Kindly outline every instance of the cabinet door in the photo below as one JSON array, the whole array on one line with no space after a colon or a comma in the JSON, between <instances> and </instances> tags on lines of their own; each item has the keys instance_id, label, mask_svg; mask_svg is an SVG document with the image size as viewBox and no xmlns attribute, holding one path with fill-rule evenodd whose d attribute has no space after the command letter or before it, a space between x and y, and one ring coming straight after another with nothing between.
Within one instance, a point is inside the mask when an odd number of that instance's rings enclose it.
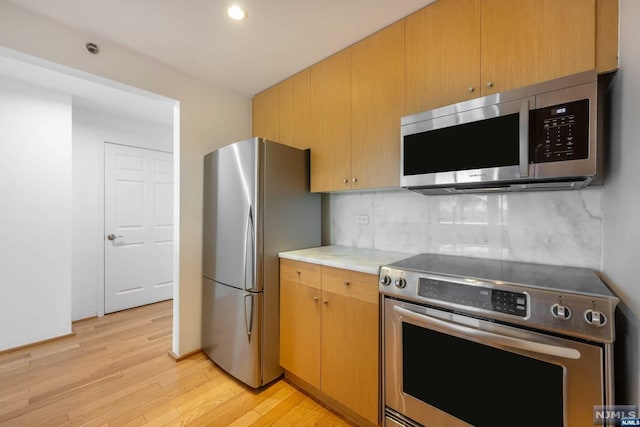
<instances>
[{"instance_id":1,"label":"cabinet door","mask_svg":"<svg viewBox=\"0 0 640 427\"><path fill-rule=\"evenodd\" d=\"M595 0L481 0L481 16L482 28L481 37L482 91L485 95L535 83L595 68Z\"/></svg>"},{"instance_id":2,"label":"cabinet door","mask_svg":"<svg viewBox=\"0 0 640 427\"><path fill-rule=\"evenodd\" d=\"M480 0L440 0L406 17L405 57L405 115L415 114L432 108L458 102L480 96Z\"/></svg>"},{"instance_id":3,"label":"cabinet door","mask_svg":"<svg viewBox=\"0 0 640 427\"><path fill-rule=\"evenodd\" d=\"M599 73L614 71L618 68L618 27L619 5L619 0L596 0L596 68Z\"/></svg>"},{"instance_id":4,"label":"cabinet door","mask_svg":"<svg viewBox=\"0 0 640 427\"><path fill-rule=\"evenodd\" d=\"M285 80L278 85L280 89L280 138L279 142L302 149L306 149L310 147L309 135L310 119L310 70L307 69Z\"/></svg>"},{"instance_id":5,"label":"cabinet door","mask_svg":"<svg viewBox=\"0 0 640 427\"><path fill-rule=\"evenodd\" d=\"M320 291L320 265L296 262L282 259L281 263L280 290L280 365L287 370L316 388L320 389L320 333L321 322Z\"/></svg>"},{"instance_id":6,"label":"cabinet door","mask_svg":"<svg viewBox=\"0 0 640 427\"><path fill-rule=\"evenodd\" d=\"M350 64L350 50L343 50L313 66L310 71L311 101L311 191L316 192L350 189L350 130L351 126L350 103L350 89L351 85Z\"/></svg>"},{"instance_id":7,"label":"cabinet door","mask_svg":"<svg viewBox=\"0 0 640 427\"><path fill-rule=\"evenodd\" d=\"M351 189L399 186L400 145L400 120L403 114L404 72L404 21L400 21L365 39L351 47L351 113L352 117L351 130Z\"/></svg>"},{"instance_id":8,"label":"cabinet door","mask_svg":"<svg viewBox=\"0 0 640 427\"><path fill-rule=\"evenodd\" d=\"M279 141L279 88L277 85L255 95L252 100L252 135L256 137L260 137L275 141Z\"/></svg>"},{"instance_id":9,"label":"cabinet door","mask_svg":"<svg viewBox=\"0 0 640 427\"><path fill-rule=\"evenodd\" d=\"M322 267L322 312L321 391L340 402L373 423L378 424L379 344L378 289L376 276L338 269Z\"/></svg>"}]
</instances>

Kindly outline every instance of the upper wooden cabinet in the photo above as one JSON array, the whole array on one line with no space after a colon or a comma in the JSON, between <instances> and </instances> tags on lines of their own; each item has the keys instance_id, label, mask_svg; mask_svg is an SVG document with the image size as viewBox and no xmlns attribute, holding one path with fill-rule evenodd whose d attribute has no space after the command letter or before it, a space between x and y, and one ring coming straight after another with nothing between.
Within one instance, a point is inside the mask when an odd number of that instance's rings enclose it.
<instances>
[{"instance_id":1,"label":"upper wooden cabinet","mask_svg":"<svg viewBox=\"0 0 640 427\"><path fill-rule=\"evenodd\" d=\"M596 68L599 73L611 72L618 68L618 27L619 5L619 0L596 0Z\"/></svg>"},{"instance_id":2,"label":"upper wooden cabinet","mask_svg":"<svg viewBox=\"0 0 640 427\"><path fill-rule=\"evenodd\" d=\"M279 106L279 86L276 85L254 96L252 102L252 135L258 137L269 139L275 141L279 141L280 136L279 131L279 123L280 119Z\"/></svg>"},{"instance_id":3,"label":"upper wooden cabinet","mask_svg":"<svg viewBox=\"0 0 640 427\"><path fill-rule=\"evenodd\" d=\"M351 47L351 189L399 186L400 146L400 120L403 114L404 74L404 21L400 21L367 38Z\"/></svg>"},{"instance_id":4,"label":"upper wooden cabinet","mask_svg":"<svg viewBox=\"0 0 640 427\"><path fill-rule=\"evenodd\" d=\"M310 83L311 103L310 114L311 124L310 128L311 142L311 191L319 192L350 189L350 179L351 149L350 145L351 129L351 86L350 63L350 50L348 49L337 53L313 66L310 71Z\"/></svg>"},{"instance_id":5,"label":"upper wooden cabinet","mask_svg":"<svg viewBox=\"0 0 640 427\"><path fill-rule=\"evenodd\" d=\"M435 107L462 101L480 96L480 0L440 0L406 17L405 58L405 114L415 114Z\"/></svg>"},{"instance_id":6,"label":"upper wooden cabinet","mask_svg":"<svg viewBox=\"0 0 640 427\"><path fill-rule=\"evenodd\" d=\"M596 11L595 0L507 0L481 0L481 77L483 88L482 95L499 92L595 68L595 39Z\"/></svg>"},{"instance_id":7,"label":"upper wooden cabinet","mask_svg":"<svg viewBox=\"0 0 640 427\"><path fill-rule=\"evenodd\" d=\"M307 69L285 80L279 84L279 136L279 142L302 149L310 148L310 70Z\"/></svg>"},{"instance_id":8,"label":"upper wooden cabinet","mask_svg":"<svg viewBox=\"0 0 640 427\"><path fill-rule=\"evenodd\" d=\"M304 149L311 148L311 191L324 192L397 186L399 181L400 121L402 116L595 68L601 73L615 70L618 66L618 0L439 0L255 96L253 100L253 134Z\"/></svg>"}]
</instances>

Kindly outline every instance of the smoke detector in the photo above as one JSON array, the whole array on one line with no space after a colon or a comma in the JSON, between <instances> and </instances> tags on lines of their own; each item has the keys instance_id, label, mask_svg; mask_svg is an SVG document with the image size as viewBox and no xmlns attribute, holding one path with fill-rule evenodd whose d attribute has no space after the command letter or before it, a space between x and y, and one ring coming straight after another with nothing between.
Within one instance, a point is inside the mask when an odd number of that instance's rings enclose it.
<instances>
[{"instance_id":1,"label":"smoke detector","mask_svg":"<svg viewBox=\"0 0 640 427\"><path fill-rule=\"evenodd\" d=\"M88 52L92 53L93 54L97 54L99 53L99 49L98 45L94 43L88 42L85 46Z\"/></svg>"}]
</instances>

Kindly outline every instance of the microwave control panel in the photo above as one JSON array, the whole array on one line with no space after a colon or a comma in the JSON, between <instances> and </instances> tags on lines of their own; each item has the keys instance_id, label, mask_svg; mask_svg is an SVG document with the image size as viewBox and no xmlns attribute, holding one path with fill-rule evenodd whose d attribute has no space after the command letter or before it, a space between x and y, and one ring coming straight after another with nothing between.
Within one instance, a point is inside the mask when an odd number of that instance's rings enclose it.
<instances>
[{"instance_id":1,"label":"microwave control panel","mask_svg":"<svg viewBox=\"0 0 640 427\"><path fill-rule=\"evenodd\" d=\"M584 159L589 157L589 99L584 99L538 109L532 111L530 119L533 125L532 127L530 159L537 163Z\"/></svg>"}]
</instances>

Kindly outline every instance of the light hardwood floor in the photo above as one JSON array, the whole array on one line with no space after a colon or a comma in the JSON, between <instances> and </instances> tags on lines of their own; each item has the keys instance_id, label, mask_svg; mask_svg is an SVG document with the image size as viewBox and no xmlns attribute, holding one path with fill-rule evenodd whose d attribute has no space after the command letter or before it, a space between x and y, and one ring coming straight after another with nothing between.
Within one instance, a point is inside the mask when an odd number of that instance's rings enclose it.
<instances>
[{"instance_id":1,"label":"light hardwood floor","mask_svg":"<svg viewBox=\"0 0 640 427\"><path fill-rule=\"evenodd\" d=\"M254 391L224 373L201 352L177 363L167 354L171 346L172 304L168 301L74 323L75 336L0 355L0 426L179 426L351 426L349 422L322 406L282 380L261 391Z\"/></svg>"}]
</instances>

